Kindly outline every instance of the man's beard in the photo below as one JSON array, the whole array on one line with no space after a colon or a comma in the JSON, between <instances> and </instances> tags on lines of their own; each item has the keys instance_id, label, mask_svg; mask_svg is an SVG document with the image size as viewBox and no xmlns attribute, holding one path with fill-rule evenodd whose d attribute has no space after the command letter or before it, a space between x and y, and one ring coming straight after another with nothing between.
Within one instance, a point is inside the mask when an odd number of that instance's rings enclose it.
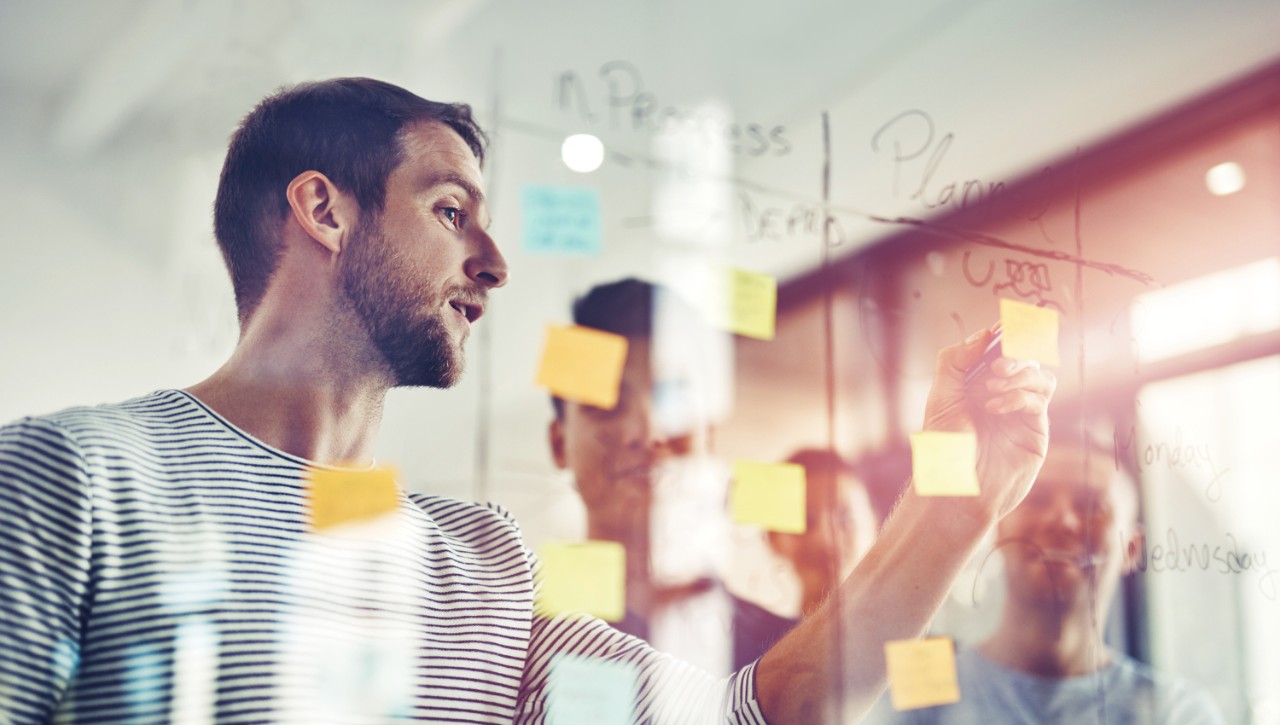
<instances>
[{"instance_id":1,"label":"man's beard","mask_svg":"<svg viewBox=\"0 0 1280 725\"><path fill-rule=\"evenodd\" d=\"M444 290L443 295L424 304L424 293L414 287L406 275L409 264L392 256L392 248L382 232L380 219L376 216L358 227L349 245L341 273L342 289L376 348L391 370L395 386L416 386L447 388L457 383L464 371L461 344L455 346L441 314L445 301L458 291ZM423 308L434 311L429 314L422 314Z\"/></svg>"}]
</instances>

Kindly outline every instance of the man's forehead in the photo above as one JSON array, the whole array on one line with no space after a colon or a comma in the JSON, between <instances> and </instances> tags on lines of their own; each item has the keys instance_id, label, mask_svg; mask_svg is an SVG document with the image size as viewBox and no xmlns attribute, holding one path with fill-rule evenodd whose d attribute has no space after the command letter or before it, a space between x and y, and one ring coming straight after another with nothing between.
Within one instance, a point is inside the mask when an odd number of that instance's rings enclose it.
<instances>
[{"instance_id":1,"label":"man's forehead","mask_svg":"<svg viewBox=\"0 0 1280 725\"><path fill-rule=\"evenodd\" d=\"M1112 458L1096 451L1087 451L1077 448L1051 448L1035 484L1047 487L1066 487L1101 491L1109 488L1118 483Z\"/></svg>"},{"instance_id":2,"label":"man's forehead","mask_svg":"<svg viewBox=\"0 0 1280 725\"><path fill-rule=\"evenodd\" d=\"M401 140L404 158L398 170L411 176L416 183L424 185L458 181L468 192L483 198L483 177L479 162L472 150L457 132L445 125L435 122L422 122L405 127Z\"/></svg>"}]
</instances>

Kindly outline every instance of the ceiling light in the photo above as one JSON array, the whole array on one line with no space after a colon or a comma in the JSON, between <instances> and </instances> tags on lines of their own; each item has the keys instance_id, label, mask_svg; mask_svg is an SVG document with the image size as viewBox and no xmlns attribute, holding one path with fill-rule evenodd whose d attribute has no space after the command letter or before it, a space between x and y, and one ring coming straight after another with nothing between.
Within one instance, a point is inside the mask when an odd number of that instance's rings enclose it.
<instances>
[{"instance_id":1,"label":"ceiling light","mask_svg":"<svg viewBox=\"0 0 1280 725\"><path fill-rule=\"evenodd\" d=\"M571 170L582 173L592 172L601 166L604 156L604 148L600 139L590 134L575 134L566 138L562 146L562 158L564 162Z\"/></svg>"},{"instance_id":2,"label":"ceiling light","mask_svg":"<svg viewBox=\"0 0 1280 725\"><path fill-rule=\"evenodd\" d=\"M1211 193L1220 196L1225 196L1239 191L1245 186L1245 176L1242 167L1234 162L1224 162L1213 167L1206 172L1205 178L1206 184Z\"/></svg>"}]
</instances>

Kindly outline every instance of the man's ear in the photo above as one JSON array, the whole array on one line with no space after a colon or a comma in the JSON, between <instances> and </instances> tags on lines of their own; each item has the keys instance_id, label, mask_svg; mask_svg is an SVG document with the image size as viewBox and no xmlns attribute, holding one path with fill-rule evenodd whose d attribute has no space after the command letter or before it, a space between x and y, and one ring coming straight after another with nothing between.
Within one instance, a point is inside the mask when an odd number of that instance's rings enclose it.
<instances>
[{"instance_id":1,"label":"man's ear","mask_svg":"<svg viewBox=\"0 0 1280 725\"><path fill-rule=\"evenodd\" d=\"M1122 575L1127 575L1135 572L1145 547L1145 534L1140 524L1137 524L1132 533L1122 537L1123 555Z\"/></svg>"},{"instance_id":2,"label":"man's ear","mask_svg":"<svg viewBox=\"0 0 1280 725\"><path fill-rule=\"evenodd\" d=\"M568 462L565 447L564 422L562 418L558 417L551 421L548 427L548 440L553 459L556 465L560 469L564 469L568 468Z\"/></svg>"},{"instance_id":3,"label":"man's ear","mask_svg":"<svg viewBox=\"0 0 1280 725\"><path fill-rule=\"evenodd\" d=\"M354 199L344 193L323 173L308 169L292 179L286 190L287 199L291 209L291 219L313 240L330 252L336 254L341 252L346 239L354 227L359 211Z\"/></svg>"}]
</instances>

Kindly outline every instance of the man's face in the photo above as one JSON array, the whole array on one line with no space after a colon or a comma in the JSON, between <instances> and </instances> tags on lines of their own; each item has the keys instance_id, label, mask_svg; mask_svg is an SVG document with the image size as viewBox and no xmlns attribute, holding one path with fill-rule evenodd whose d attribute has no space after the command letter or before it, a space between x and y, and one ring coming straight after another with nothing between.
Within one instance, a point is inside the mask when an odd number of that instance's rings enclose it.
<instances>
[{"instance_id":1,"label":"man's face","mask_svg":"<svg viewBox=\"0 0 1280 725\"><path fill-rule=\"evenodd\" d=\"M1087 602L1092 596L1099 605L1107 605L1126 562L1127 546L1120 536L1136 537L1136 496L1127 482L1116 477L1110 457L1097 453L1088 456L1080 449L1062 446L1051 448L1037 480L1024 501L999 523L999 532L1010 596L1028 602L1050 603Z\"/></svg>"},{"instance_id":2,"label":"man's face","mask_svg":"<svg viewBox=\"0 0 1280 725\"><path fill-rule=\"evenodd\" d=\"M610 534L632 540L647 540L650 508L653 502L654 486L674 459L705 452L705 433L700 431L673 433L660 428L654 397L655 383L651 362L651 342L645 338L630 338L617 405L610 411L566 400L563 418L552 422L550 431L552 451L558 467L571 469L583 501L594 524L605 528Z\"/></svg>"},{"instance_id":3,"label":"man's face","mask_svg":"<svg viewBox=\"0 0 1280 725\"><path fill-rule=\"evenodd\" d=\"M463 345L475 320L483 313L488 289L506 283L506 262L486 230L489 218L482 191L482 177L477 160L465 142L448 127L433 122L408 126L402 136L404 159L388 177L384 207L380 215L365 211L343 257L342 289L392 373L395 385L448 387L458 382L463 366Z\"/></svg>"}]
</instances>

